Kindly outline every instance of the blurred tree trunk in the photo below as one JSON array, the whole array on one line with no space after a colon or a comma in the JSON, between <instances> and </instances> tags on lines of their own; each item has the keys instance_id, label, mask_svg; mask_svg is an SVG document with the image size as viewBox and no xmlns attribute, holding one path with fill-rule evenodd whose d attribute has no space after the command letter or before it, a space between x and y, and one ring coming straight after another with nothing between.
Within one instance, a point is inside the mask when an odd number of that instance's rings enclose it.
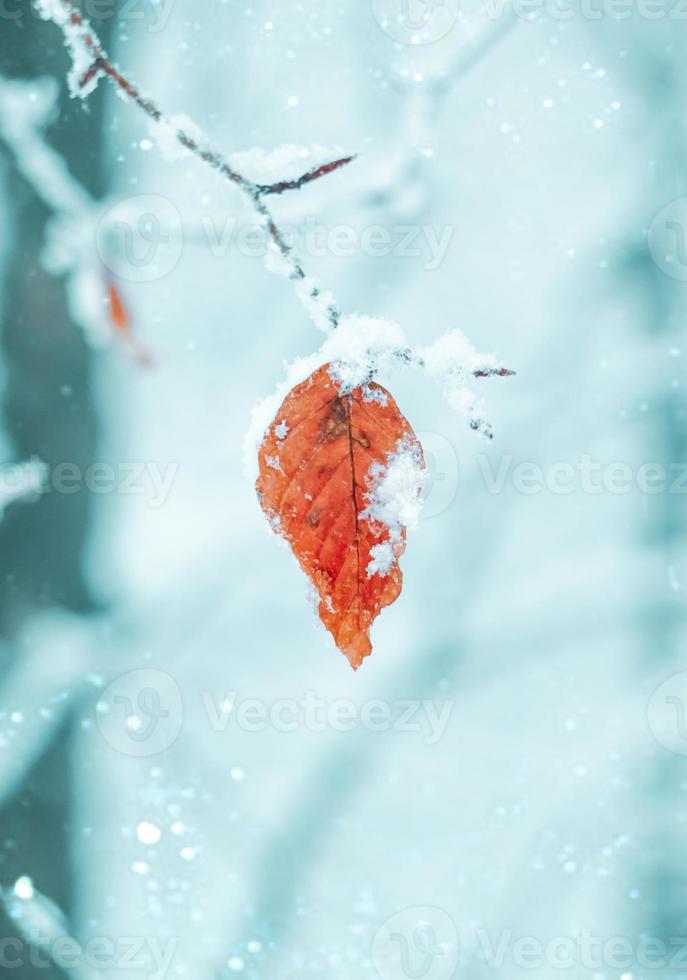
<instances>
[{"instance_id":1,"label":"blurred tree trunk","mask_svg":"<svg viewBox=\"0 0 687 980\"><path fill-rule=\"evenodd\" d=\"M63 461L84 468L94 461L97 445L97 424L90 388L92 357L81 330L70 319L63 282L45 273L39 261L48 211L12 165L10 157L8 197L13 207L8 216L13 247L6 275L2 330L2 352L7 371L2 418L18 460L38 456L52 467ZM85 613L93 608L81 571L82 551L88 533L91 504L86 489L70 495L46 494L33 506L11 508L0 526L1 583L0 596L0 634L8 641L0 658L0 684L21 651L12 641L29 617L41 609L59 606ZM0 811L0 878L7 887L21 874L33 877L38 888L70 914L70 858L68 844L70 785L67 723L13 801ZM59 32L22 6L20 18L4 22L0 38L0 72L9 77L33 78L48 73L63 80L69 61ZM54 126L49 137L77 179L95 196L103 193L103 167L96 133L102 131L104 99L102 90L89 100L89 109L69 99L66 87L61 96L59 124ZM26 965L12 972L18 978L62 976L61 971ZM112 20L104 20L97 28L107 43ZM0 917L2 936L12 935L14 928Z\"/></svg>"}]
</instances>

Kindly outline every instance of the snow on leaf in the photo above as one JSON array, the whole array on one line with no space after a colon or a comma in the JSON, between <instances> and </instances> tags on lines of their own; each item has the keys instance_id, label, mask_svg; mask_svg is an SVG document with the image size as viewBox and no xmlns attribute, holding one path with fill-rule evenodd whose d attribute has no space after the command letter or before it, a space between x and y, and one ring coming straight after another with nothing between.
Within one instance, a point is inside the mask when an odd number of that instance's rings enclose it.
<instances>
[{"instance_id":1,"label":"snow on leaf","mask_svg":"<svg viewBox=\"0 0 687 980\"><path fill-rule=\"evenodd\" d=\"M256 486L261 505L272 527L286 540L319 595L319 617L355 670L372 650L368 631L381 609L393 602L402 590L402 575L397 561L405 549L405 530L415 519L425 469L420 444L389 393L373 382L366 383L368 398L360 385L352 388L341 383L339 364L325 364L290 391L266 432L259 453L259 475ZM369 389L384 394L384 398L369 399Z\"/></svg>"},{"instance_id":2,"label":"snow on leaf","mask_svg":"<svg viewBox=\"0 0 687 980\"><path fill-rule=\"evenodd\" d=\"M364 386L362 398L366 401L377 400L384 406L386 396L382 387L366 383L378 374L388 376L399 367L398 349L408 346L399 324L377 318L355 314L342 317L337 329L330 332L321 347L311 355L298 358L288 366L286 378L275 393L261 400L254 408L244 447L244 469L252 481L256 478L255 457L270 424L279 410L279 406L293 388L324 364L333 364L337 382L346 389Z\"/></svg>"}]
</instances>

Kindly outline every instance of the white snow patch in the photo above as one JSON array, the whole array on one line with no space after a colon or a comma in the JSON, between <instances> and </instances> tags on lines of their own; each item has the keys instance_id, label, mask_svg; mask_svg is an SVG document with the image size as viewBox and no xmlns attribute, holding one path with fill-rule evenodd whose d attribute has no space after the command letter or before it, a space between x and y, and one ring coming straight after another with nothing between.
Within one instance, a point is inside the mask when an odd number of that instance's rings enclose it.
<instances>
[{"instance_id":1,"label":"white snow patch","mask_svg":"<svg viewBox=\"0 0 687 980\"><path fill-rule=\"evenodd\" d=\"M406 341L401 327L395 322L356 314L343 317L338 327L327 339L321 349L324 357L323 363L333 361L332 376L344 391L349 391L366 383L379 373L387 373L397 366L399 351L406 348Z\"/></svg>"},{"instance_id":2,"label":"white snow patch","mask_svg":"<svg viewBox=\"0 0 687 980\"><path fill-rule=\"evenodd\" d=\"M275 435L278 439L283 440L288 433L289 427L286 421L282 419L274 429Z\"/></svg>"},{"instance_id":3,"label":"white snow patch","mask_svg":"<svg viewBox=\"0 0 687 980\"><path fill-rule=\"evenodd\" d=\"M479 353L472 344L460 330L454 329L440 337L432 344L417 351L417 356L422 359L430 376L440 381L456 377L471 376L478 370L489 370L498 367L498 359L494 353Z\"/></svg>"},{"instance_id":4,"label":"white snow patch","mask_svg":"<svg viewBox=\"0 0 687 980\"><path fill-rule=\"evenodd\" d=\"M388 376L401 365L421 367L440 384L451 407L468 417L474 427L488 433L489 425L480 418L481 402L471 388L474 371L490 369L499 366L495 355L478 353L460 330L452 330L431 345L413 352L408 346L402 328L395 322L357 314L342 317L336 330L326 323L327 337L318 351L307 357L299 358L287 367L286 378L273 395L262 400L254 409L244 444L244 469L253 480L257 475L257 450L288 393L322 365L331 362L331 375L342 393L362 386L364 400L387 404L387 395L369 386L370 379Z\"/></svg>"},{"instance_id":5,"label":"white snow patch","mask_svg":"<svg viewBox=\"0 0 687 980\"><path fill-rule=\"evenodd\" d=\"M370 488L366 494L367 506L359 517L364 520L377 521L388 527L391 544L400 542L402 529L416 527L421 512L422 502L421 492L426 479L427 473L421 451L416 441L406 436L398 441L396 450L388 454L386 464L373 463L368 473Z\"/></svg>"},{"instance_id":6,"label":"white snow patch","mask_svg":"<svg viewBox=\"0 0 687 980\"><path fill-rule=\"evenodd\" d=\"M148 128L162 156L166 161L170 162L188 157L192 152L180 143L177 135L182 132L193 140L201 147L208 148L208 139L200 127L187 115L183 113L177 113L168 118L150 122Z\"/></svg>"},{"instance_id":7,"label":"white snow patch","mask_svg":"<svg viewBox=\"0 0 687 980\"><path fill-rule=\"evenodd\" d=\"M49 899L37 890L28 876L20 876L11 890L0 890L0 903L24 938L32 945L49 950L54 943L68 937L66 920L61 910Z\"/></svg>"},{"instance_id":8,"label":"white snow patch","mask_svg":"<svg viewBox=\"0 0 687 980\"><path fill-rule=\"evenodd\" d=\"M348 155L347 151L337 148L331 148L318 145L302 146L287 144L278 147L268 152L261 148L256 148L231 154L228 159L231 166L253 183L265 185L279 183L286 180L294 180L306 173L332 161Z\"/></svg>"},{"instance_id":9,"label":"white snow patch","mask_svg":"<svg viewBox=\"0 0 687 980\"><path fill-rule=\"evenodd\" d=\"M330 317L330 309L336 305L334 297L330 291L322 290L315 279L306 276L305 278L294 280L294 291L316 326L324 333L331 333L332 325ZM274 271L270 266L270 250L266 254L267 258L266 265L269 271ZM290 276L291 268L285 260L288 270Z\"/></svg>"},{"instance_id":10,"label":"white snow patch","mask_svg":"<svg viewBox=\"0 0 687 980\"><path fill-rule=\"evenodd\" d=\"M13 890L15 895L19 898L25 900L29 900L33 898L34 894L34 887L32 879L27 876L22 876L15 881Z\"/></svg>"},{"instance_id":11,"label":"white snow patch","mask_svg":"<svg viewBox=\"0 0 687 980\"><path fill-rule=\"evenodd\" d=\"M367 574L368 578L378 573L382 577L386 576L392 568L395 557L392 544L389 540L373 546L370 550L370 554L371 558L367 567Z\"/></svg>"},{"instance_id":12,"label":"white snow patch","mask_svg":"<svg viewBox=\"0 0 687 980\"><path fill-rule=\"evenodd\" d=\"M268 272L285 278L289 278L292 271L292 267L288 260L276 245L273 240L269 239L267 248L265 254L265 266Z\"/></svg>"},{"instance_id":13,"label":"white snow patch","mask_svg":"<svg viewBox=\"0 0 687 980\"><path fill-rule=\"evenodd\" d=\"M417 357L421 359L429 376L439 383L450 406L455 410L463 414L470 414L478 408L480 402L470 387L476 370L486 370L497 367L498 361L494 354L480 354L460 330L454 329L439 338L430 346L416 350Z\"/></svg>"},{"instance_id":14,"label":"white snow patch","mask_svg":"<svg viewBox=\"0 0 687 980\"><path fill-rule=\"evenodd\" d=\"M59 88L54 78L44 77L29 81L10 80L0 76L0 132L14 154L19 171L35 188L42 199L53 211L76 213L92 205L91 198L70 174L64 161L44 139L42 133L56 119Z\"/></svg>"},{"instance_id":15,"label":"white snow patch","mask_svg":"<svg viewBox=\"0 0 687 980\"><path fill-rule=\"evenodd\" d=\"M479 354L460 330L455 329L440 337L431 345L416 352L417 358L421 360L426 371L439 384L448 403L453 409L469 419L471 427L489 437L493 434L491 426L483 417L483 400L473 391L474 372L482 370L487 371L500 366L496 354Z\"/></svg>"},{"instance_id":16,"label":"white snow patch","mask_svg":"<svg viewBox=\"0 0 687 980\"><path fill-rule=\"evenodd\" d=\"M363 386L362 393L364 401L370 403L376 403L384 407L388 404L388 397L386 393L379 388L372 388L369 384Z\"/></svg>"},{"instance_id":17,"label":"white snow patch","mask_svg":"<svg viewBox=\"0 0 687 980\"><path fill-rule=\"evenodd\" d=\"M401 328L395 323L361 315L350 315L342 318L337 329L329 334L319 350L309 356L296 359L286 370L286 377L274 394L263 399L254 407L250 424L244 442L244 470L253 483L257 476L257 452L268 429L273 423L281 405L291 390L324 364L333 362L332 377L342 391L350 390L369 381L371 375L398 366L398 347L405 348L405 339Z\"/></svg>"},{"instance_id":18,"label":"white snow patch","mask_svg":"<svg viewBox=\"0 0 687 980\"><path fill-rule=\"evenodd\" d=\"M94 54L87 43L86 37L96 37L87 20L83 17L80 25L72 23L70 6L58 0L35 0L36 9L43 20L54 22L63 32L65 45L72 59L72 65L68 74L68 84L71 97L84 99L95 90L101 71L96 72L85 85L80 85L81 81L94 63Z\"/></svg>"}]
</instances>

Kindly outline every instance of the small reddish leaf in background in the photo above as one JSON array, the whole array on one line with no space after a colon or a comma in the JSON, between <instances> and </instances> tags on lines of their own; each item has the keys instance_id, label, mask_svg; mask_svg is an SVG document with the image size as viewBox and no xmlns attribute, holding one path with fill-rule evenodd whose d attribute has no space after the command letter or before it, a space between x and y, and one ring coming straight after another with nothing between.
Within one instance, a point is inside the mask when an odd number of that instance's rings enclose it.
<instances>
[{"instance_id":1,"label":"small reddish leaf in background","mask_svg":"<svg viewBox=\"0 0 687 980\"><path fill-rule=\"evenodd\" d=\"M112 282L107 282L110 316L111 322L117 334L126 344L130 353L139 364L148 367L152 366L153 360L151 355L136 338L132 330L131 323L124 301L118 289Z\"/></svg>"},{"instance_id":2,"label":"small reddish leaf in background","mask_svg":"<svg viewBox=\"0 0 687 980\"><path fill-rule=\"evenodd\" d=\"M387 514L383 500L375 495L394 461L410 458L418 473L425 471L421 448L409 424L386 389L372 382L347 392L332 378L331 365L324 365L289 393L264 437L259 453L259 478L256 486L262 507L276 532L284 536L319 594L319 616L355 670L372 650L368 630L379 612L398 597L403 583L398 561L405 548L405 526L393 514L393 498ZM413 484L409 492L416 498L420 486Z\"/></svg>"},{"instance_id":3,"label":"small reddish leaf in background","mask_svg":"<svg viewBox=\"0 0 687 980\"><path fill-rule=\"evenodd\" d=\"M114 284L109 283L109 292L110 314L113 325L118 331L125 332L129 330L129 318L121 296Z\"/></svg>"}]
</instances>

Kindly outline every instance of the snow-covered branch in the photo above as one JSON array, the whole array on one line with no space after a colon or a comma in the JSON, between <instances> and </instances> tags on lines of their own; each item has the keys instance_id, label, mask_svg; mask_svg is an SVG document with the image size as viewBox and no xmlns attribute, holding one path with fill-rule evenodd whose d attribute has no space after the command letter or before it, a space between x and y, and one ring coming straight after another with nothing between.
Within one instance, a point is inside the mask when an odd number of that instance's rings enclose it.
<instances>
[{"instance_id":1,"label":"snow-covered branch","mask_svg":"<svg viewBox=\"0 0 687 980\"><path fill-rule=\"evenodd\" d=\"M467 418L471 428L490 439L494 437L492 426L483 416L481 400L472 389L471 380L494 376L510 376L515 373L500 366L495 355L479 353L460 330L449 331L428 346L414 350L408 346L403 330L398 323L368 316L348 315L342 318L338 329L329 335L319 349L311 355L298 358L287 367L285 379L273 394L263 399L254 407L250 426L244 441L244 471L253 480L257 474L256 453L281 404L291 390L324 364L331 363L340 391L349 391L380 377L384 382L400 367L420 369L439 385L449 405Z\"/></svg>"},{"instance_id":2,"label":"snow-covered branch","mask_svg":"<svg viewBox=\"0 0 687 980\"><path fill-rule=\"evenodd\" d=\"M100 41L88 22L68 0L36 0L36 7L43 19L53 21L62 31L73 63L69 76L70 93L75 97L85 97L93 91L100 76L106 76L122 95L135 103L155 125L172 134L178 143L239 188L247 196L287 270L289 278L300 285L296 292L320 326L323 315L330 327L335 328L340 320L340 312L332 297L323 295L316 282L308 277L294 248L281 232L264 200L268 196L298 189L348 164L355 158L350 154L314 167L292 180L280 180L264 184L253 182L232 166L231 162L207 144L196 126L183 128L175 125L173 118L168 118L156 104L145 96L109 59Z\"/></svg>"},{"instance_id":3,"label":"snow-covered branch","mask_svg":"<svg viewBox=\"0 0 687 980\"><path fill-rule=\"evenodd\" d=\"M336 360L361 384L375 376L382 361L406 364L422 368L440 382L452 406L466 414L472 428L491 438L493 433L478 409L479 402L466 383L468 378L504 377L514 374L491 359L480 358L459 331L451 331L424 352L414 352L404 343L400 328L368 317L343 316L333 296L321 289L315 280L307 276L295 249L277 225L265 201L267 197L298 189L339 169L356 158L352 154L344 155L331 160L319 160L304 172L276 180L274 174L309 153L288 146L267 156L260 151L225 157L209 146L199 127L188 117L178 115L169 117L112 63L94 31L69 0L35 0L39 14L61 27L73 63L69 78L71 96L83 98L92 91L100 77L107 77L121 95L136 104L150 120L163 154L168 158L175 145L196 156L241 190L246 195L268 235L270 245L266 263L269 271L285 276L293 282L296 293L317 326L330 336L321 349L313 358L299 360L295 373L323 357ZM248 171L258 169L258 176L248 176ZM376 345L380 329L384 339ZM337 327L335 340L331 332Z\"/></svg>"},{"instance_id":4,"label":"snow-covered branch","mask_svg":"<svg viewBox=\"0 0 687 980\"><path fill-rule=\"evenodd\" d=\"M104 266L93 246L98 226L102 223L107 205L94 199L69 171L63 159L46 140L45 132L57 114L58 87L54 79L47 77L28 81L12 80L0 76L0 141L12 154L18 171L52 213L46 228L46 239L41 259L46 270L53 275L66 277L66 294L71 315L93 345L100 346L111 337L114 318L112 309L108 310L108 294L114 287Z\"/></svg>"}]
</instances>

